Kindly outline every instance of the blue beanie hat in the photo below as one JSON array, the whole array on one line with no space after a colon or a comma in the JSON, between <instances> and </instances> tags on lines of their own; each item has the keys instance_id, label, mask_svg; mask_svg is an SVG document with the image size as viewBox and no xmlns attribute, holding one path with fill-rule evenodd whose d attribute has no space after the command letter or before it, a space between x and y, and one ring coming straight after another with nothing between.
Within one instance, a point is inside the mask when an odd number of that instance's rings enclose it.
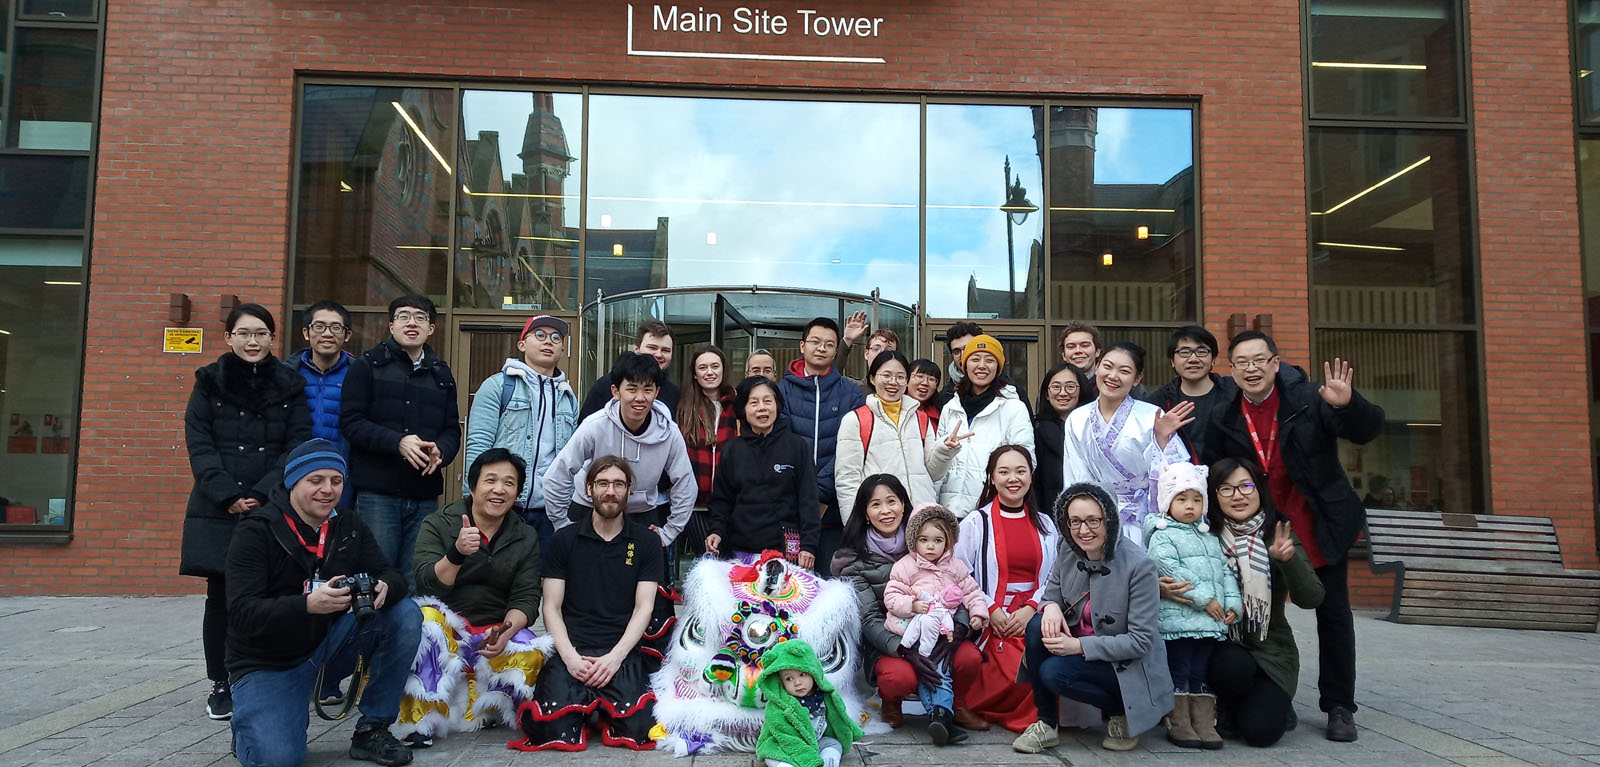
<instances>
[{"instance_id":1,"label":"blue beanie hat","mask_svg":"<svg viewBox=\"0 0 1600 767\"><path fill-rule=\"evenodd\" d=\"M316 438L304 442L291 451L285 463L284 484L286 488L291 488L307 475L315 471L325 469L333 469L347 475L346 461L332 442L326 439Z\"/></svg>"}]
</instances>

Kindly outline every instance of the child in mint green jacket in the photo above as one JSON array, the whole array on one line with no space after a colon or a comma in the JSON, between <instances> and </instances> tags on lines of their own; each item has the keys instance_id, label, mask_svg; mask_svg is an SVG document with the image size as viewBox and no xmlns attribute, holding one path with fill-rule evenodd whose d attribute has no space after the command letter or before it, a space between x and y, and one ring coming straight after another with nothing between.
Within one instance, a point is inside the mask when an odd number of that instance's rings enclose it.
<instances>
[{"instance_id":1,"label":"child in mint green jacket","mask_svg":"<svg viewBox=\"0 0 1600 767\"><path fill-rule=\"evenodd\" d=\"M1160 634L1165 642L1175 693L1167 738L1176 745L1191 748L1220 749L1223 743L1215 728L1216 699L1207 686L1209 659L1218 642L1226 638L1229 625L1237 620L1243 606L1238 581L1229 568L1217 537L1209 533L1206 517L1208 468L1180 461L1162 467L1158 483L1158 503L1164 514L1147 518L1143 530L1148 553L1157 564L1160 574L1191 585L1182 596L1188 603L1162 599L1158 615Z\"/></svg>"},{"instance_id":2,"label":"child in mint green jacket","mask_svg":"<svg viewBox=\"0 0 1600 767\"><path fill-rule=\"evenodd\" d=\"M766 698L764 724L757 740L756 755L768 767L838 767L843 755L863 732L850 718L844 701L824 675L814 650L802 640L788 640L768 649L761 657L762 670L757 682Z\"/></svg>"}]
</instances>

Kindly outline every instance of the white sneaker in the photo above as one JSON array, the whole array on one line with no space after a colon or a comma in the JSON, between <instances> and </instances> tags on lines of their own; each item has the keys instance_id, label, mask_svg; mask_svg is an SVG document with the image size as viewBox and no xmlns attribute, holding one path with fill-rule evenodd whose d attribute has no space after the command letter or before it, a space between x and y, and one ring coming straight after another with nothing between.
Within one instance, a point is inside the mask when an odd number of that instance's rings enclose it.
<instances>
[{"instance_id":1,"label":"white sneaker","mask_svg":"<svg viewBox=\"0 0 1600 767\"><path fill-rule=\"evenodd\" d=\"M1113 716L1108 719L1106 726L1106 735L1102 742L1102 746L1105 750L1116 751L1130 751L1136 748L1139 742L1137 737L1132 736L1129 731L1127 719L1125 716Z\"/></svg>"},{"instance_id":2,"label":"white sneaker","mask_svg":"<svg viewBox=\"0 0 1600 767\"><path fill-rule=\"evenodd\" d=\"M1045 749L1057 746L1060 742L1058 728L1042 721L1036 721L1028 726L1012 743L1013 750L1019 753L1033 754L1041 752Z\"/></svg>"}]
</instances>

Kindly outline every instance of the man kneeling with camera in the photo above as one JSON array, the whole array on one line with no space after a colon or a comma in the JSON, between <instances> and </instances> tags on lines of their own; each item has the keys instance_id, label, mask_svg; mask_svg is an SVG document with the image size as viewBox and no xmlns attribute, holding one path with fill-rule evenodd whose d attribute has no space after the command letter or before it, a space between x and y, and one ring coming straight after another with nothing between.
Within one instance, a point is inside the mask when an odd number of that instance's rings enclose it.
<instances>
[{"instance_id":1,"label":"man kneeling with camera","mask_svg":"<svg viewBox=\"0 0 1600 767\"><path fill-rule=\"evenodd\" d=\"M409 764L412 753L390 733L420 638L421 614L415 603L407 598L404 575L388 563L366 525L354 514L334 510L343 492L346 464L333 442L315 438L300 445L286 458L283 492L240 521L228 553L226 575L229 624L226 659L235 705L232 723L236 755L245 767L299 766L305 759L308 710L321 673L329 683L352 672L358 655L371 678L360 698L360 716L348 756L385 765ZM359 679L351 684L350 695L356 695Z\"/></svg>"}]
</instances>

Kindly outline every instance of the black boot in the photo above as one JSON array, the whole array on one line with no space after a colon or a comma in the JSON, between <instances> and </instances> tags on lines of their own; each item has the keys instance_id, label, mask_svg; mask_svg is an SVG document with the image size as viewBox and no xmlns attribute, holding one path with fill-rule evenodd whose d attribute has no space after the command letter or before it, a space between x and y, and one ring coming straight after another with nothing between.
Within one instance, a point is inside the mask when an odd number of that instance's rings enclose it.
<instances>
[{"instance_id":1,"label":"black boot","mask_svg":"<svg viewBox=\"0 0 1600 767\"><path fill-rule=\"evenodd\" d=\"M928 731L932 743L939 746L952 745L964 742L970 737L967 732L954 724L954 716L952 710L941 707L935 707L930 716Z\"/></svg>"},{"instance_id":2,"label":"black boot","mask_svg":"<svg viewBox=\"0 0 1600 767\"><path fill-rule=\"evenodd\" d=\"M1228 739L1234 739L1238 737L1238 733L1233 721L1233 711L1219 699L1216 711L1216 723L1215 728L1219 735Z\"/></svg>"}]
</instances>

